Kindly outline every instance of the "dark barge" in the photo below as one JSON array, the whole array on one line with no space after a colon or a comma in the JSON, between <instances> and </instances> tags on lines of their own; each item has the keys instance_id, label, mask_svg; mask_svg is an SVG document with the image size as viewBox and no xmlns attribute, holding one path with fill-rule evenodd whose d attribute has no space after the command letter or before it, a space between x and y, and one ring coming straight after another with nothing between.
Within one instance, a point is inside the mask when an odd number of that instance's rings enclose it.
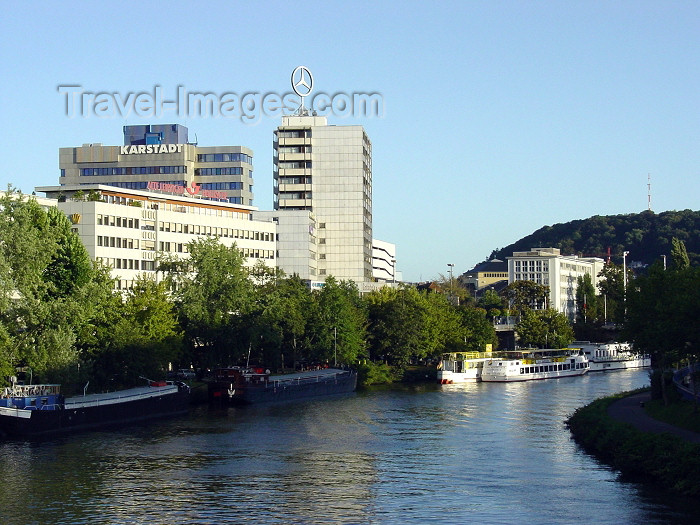
<instances>
[{"instance_id":1,"label":"dark barge","mask_svg":"<svg viewBox=\"0 0 700 525\"><path fill-rule=\"evenodd\" d=\"M189 408L190 391L186 384L177 382L149 381L148 386L140 387L103 394L93 394L64 398L60 392L60 385L53 384L31 385L14 385L0 391L0 436L14 438L25 438L64 434L74 432L121 426L186 413Z\"/></svg>"},{"instance_id":2,"label":"dark barge","mask_svg":"<svg viewBox=\"0 0 700 525\"><path fill-rule=\"evenodd\" d=\"M357 385L357 371L331 368L279 375L270 375L270 372L259 368L250 368L230 367L216 370L208 382L208 394L210 404L219 406L252 404L283 401L353 392Z\"/></svg>"}]
</instances>

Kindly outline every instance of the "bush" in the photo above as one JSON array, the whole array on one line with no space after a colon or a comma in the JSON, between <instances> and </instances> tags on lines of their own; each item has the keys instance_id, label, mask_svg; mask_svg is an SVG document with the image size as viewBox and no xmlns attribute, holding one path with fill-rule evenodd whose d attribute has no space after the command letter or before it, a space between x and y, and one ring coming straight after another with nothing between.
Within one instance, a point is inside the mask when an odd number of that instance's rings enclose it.
<instances>
[{"instance_id":1,"label":"bush","mask_svg":"<svg viewBox=\"0 0 700 525\"><path fill-rule=\"evenodd\" d=\"M358 386L365 386L392 383L395 379L390 366L384 363L376 363L368 360L357 366L358 374Z\"/></svg>"},{"instance_id":2,"label":"bush","mask_svg":"<svg viewBox=\"0 0 700 525\"><path fill-rule=\"evenodd\" d=\"M613 401L630 393L599 399L588 405L577 409L566 423L576 441L585 450L624 474L640 479L653 481L671 492L687 496L700 497L700 445L684 441L677 437L666 434L653 434L642 432L627 424L618 422L609 417L607 413L608 407Z\"/></svg>"}]
</instances>

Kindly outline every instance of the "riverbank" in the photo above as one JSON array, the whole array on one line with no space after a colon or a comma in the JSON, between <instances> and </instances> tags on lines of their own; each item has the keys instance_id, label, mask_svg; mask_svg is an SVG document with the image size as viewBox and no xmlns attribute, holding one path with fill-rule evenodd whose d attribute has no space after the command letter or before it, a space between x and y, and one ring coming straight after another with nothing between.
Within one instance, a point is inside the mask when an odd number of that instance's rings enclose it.
<instances>
[{"instance_id":1,"label":"riverbank","mask_svg":"<svg viewBox=\"0 0 700 525\"><path fill-rule=\"evenodd\" d=\"M586 451L630 478L655 483L672 493L694 497L700 496L700 445L697 441L697 434L654 419L646 414L641 404L650 397L647 389L602 398L576 410L566 423L576 442Z\"/></svg>"}]
</instances>

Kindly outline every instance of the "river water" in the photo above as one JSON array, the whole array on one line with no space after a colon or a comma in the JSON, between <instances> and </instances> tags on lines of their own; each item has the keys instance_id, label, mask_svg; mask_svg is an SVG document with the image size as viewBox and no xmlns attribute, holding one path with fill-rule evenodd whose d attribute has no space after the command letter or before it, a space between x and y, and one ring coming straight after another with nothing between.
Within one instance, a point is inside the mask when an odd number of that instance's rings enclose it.
<instances>
[{"instance_id":1,"label":"river water","mask_svg":"<svg viewBox=\"0 0 700 525\"><path fill-rule=\"evenodd\" d=\"M563 422L576 408L606 394L637 388L648 383L647 371L634 370L515 384L424 385L417 387L376 389L332 398L214 411L198 406L189 416L119 431L86 433L38 443L0 442L0 521L3 525L52 524L294 524L337 523L350 524L501 523L568 524L572 523L655 524L700 522L700 517L686 508L688 502L668 500L649 486L620 480L618 475L581 451L572 440Z\"/></svg>"}]
</instances>

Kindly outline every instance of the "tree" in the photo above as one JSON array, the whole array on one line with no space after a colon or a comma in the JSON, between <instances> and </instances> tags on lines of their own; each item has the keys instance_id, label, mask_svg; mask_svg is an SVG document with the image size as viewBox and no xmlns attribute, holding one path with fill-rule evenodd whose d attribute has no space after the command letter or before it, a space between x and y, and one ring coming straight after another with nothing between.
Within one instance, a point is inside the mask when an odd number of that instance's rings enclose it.
<instances>
[{"instance_id":1,"label":"tree","mask_svg":"<svg viewBox=\"0 0 700 525\"><path fill-rule=\"evenodd\" d=\"M253 285L243 264L243 258L236 246L226 247L215 238L200 238L188 243L190 258L181 262L185 269L177 272L174 265L167 277L176 284L180 312L186 339L190 345L191 359L202 367L226 366L239 361L245 356L252 343L249 338L242 339L240 335L246 333L243 322L252 309Z\"/></svg>"},{"instance_id":2,"label":"tree","mask_svg":"<svg viewBox=\"0 0 700 525\"><path fill-rule=\"evenodd\" d=\"M671 259L673 268L679 270L685 269L690 267L690 261L686 250L685 243L679 239L673 236L672 240Z\"/></svg>"},{"instance_id":3,"label":"tree","mask_svg":"<svg viewBox=\"0 0 700 525\"><path fill-rule=\"evenodd\" d=\"M366 356L366 344L367 334L366 330L367 318L356 284L351 281L337 281L332 277L328 276L321 291L314 295L316 306L316 313L310 324L310 359L320 362L353 364Z\"/></svg>"},{"instance_id":4,"label":"tree","mask_svg":"<svg viewBox=\"0 0 700 525\"><path fill-rule=\"evenodd\" d=\"M576 323L594 324L598 319L598 299L591 278L590 274L586 274L582 277L577 277L576 302Z\"/></svg>"},{"instance_id":5,"label":"tree","mask_svg":"<svg viewBox=\"0 0 700 525\"><path fill-rule=\"evenodd\" d=\"M605 303L607 311L607 320L612 320L615 324L623 325L625 318L625 297L623 273L623 269L622 265L617 265L613 263L609 263L604 266L599 275L598 287ZM633 274L628 267L627 271L628 283L632 282Z\"/></svg>"},{"instance_id":6,"label":"tree","mask_svg":"<svg viewBox=\"0 0 700 525\"><path fill-rule=\"evenodd\" d=\"M174 305L169 297L166 282L157 283L153 280L142 276L126 294L120 316L113 329L112 336L105 351L99 354L94 371L96 381L103 385L128 386L139 383L139 377L160 378L164 377L169 363L179 362L183 340Z\"/></svg>"},{"instance_id":7,"label":"tree","mask_svg":"<svg viewBox=\"0 0 700 525\"><path fill-rule=\"evenodd\" d=\"M519 338L522 346L531 346L541 348L558 348L565 347L574 339L574 333L565 315L560 313L553 309L547 309L542 311L524 310L520 320L516 326L515 331Z\"/></svg>"},{"instance_id":8,"label":"tree","mask_svg":"<svg viewBox=\"0 0 700 525\"><path fill-rule=\"evenodd\" d=\"M76 233L71 230L71 225L67 217L57 208L51 207L48 211L48 224L53 230L57 245L51 259L44 272L46 281L52 285L48 291L51 295L62 297L71 294L74 290L83 286L92 278L93 267L89 254Z\"/></svg>"},{"instance_id":9,"label":"tree","mask_svg":"<svg viewBox=\"0 0 700 525\"><path fill-rule=\"evenodd\" d=\"M635 279L635 286L628 291L628 315L622 334L634 344L636 350L651 355L656 380L660 380L660 392L666 404L668 400L666 385L672 369L684 359L694 363L700 354L700 331L698 327L697 316L700 309L700 268L675 268L665 272L658 262L650 268L647 274Z\"/></svg>"},{"instance_id":10,"label":"tree","mask_svg":"<svg viewBox=\"0 0 700 525\"><path fill-rule=\"evenodd\" d=\"M512 308L520 312L526 309L534 309L539 308L544 305L549 294L549 290L548 286L542 285L530 280L513 281L505 288L504 293L508 301L512 304Z\"/></svg>"}]
</instances>

